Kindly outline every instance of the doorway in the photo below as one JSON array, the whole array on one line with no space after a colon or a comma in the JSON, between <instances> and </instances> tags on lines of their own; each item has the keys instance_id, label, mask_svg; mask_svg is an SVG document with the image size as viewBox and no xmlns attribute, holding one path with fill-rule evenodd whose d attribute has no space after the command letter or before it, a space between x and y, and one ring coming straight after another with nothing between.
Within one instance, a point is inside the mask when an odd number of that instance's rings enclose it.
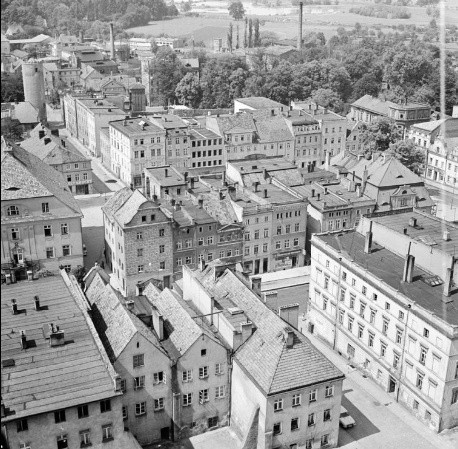
<instances>
[{"instance_id":1,"label":"doorway","mask_svg":"<svg viewBox=\"0 0 458 449\"><path fill-rule=\"evenodd\" d=\"M259 274L260 266L260 261L258 258L256 261L255 259L254 274Z\"/></svg>"},{"instance_id":2,"label":"doorway","mask_svg":"<svg viewBox=\"0 0 458 449\"><path fill-rule=\"evenodd\" d=\"M169 440L170 438L170 428L168 427L163 427L165 428L161 428L161 439L164 440Z\"/></svg>"},{"instance_id":3,"label":"doorway","mask_svg":"<svg viewBox=\"0 0 458 449\"><path fill-rule=\"evenodd\" d=\"M264 258L263 261L263 273L267 272L268 270L268 258Z\"/></svg>"},{"instance_id":4,"label":"doorway","mask_svg":"<svg viewBox=\"0 0 458 449\"><path fill-rule=\"evenodd\" d=\"M388 393L394 393L396 389L396 380L391 376L389 376Z\"/></svg>"}]
</instances>

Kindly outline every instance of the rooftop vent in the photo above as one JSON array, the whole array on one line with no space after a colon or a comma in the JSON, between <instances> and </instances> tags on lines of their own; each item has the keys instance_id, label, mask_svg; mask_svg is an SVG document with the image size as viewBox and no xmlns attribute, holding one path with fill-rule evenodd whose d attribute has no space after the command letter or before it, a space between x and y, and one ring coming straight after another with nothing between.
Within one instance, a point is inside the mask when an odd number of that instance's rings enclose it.
<instances>
[{"instance_id":1,"label":"rooftop vent","mask_svg":"<svg viewBox=\"0 0 458 449\"><path fill-rule=\"evenodd\" d=\"M231 307L227 309L230 314L233 315L242 314L243 312L243 310L237 307Z\"/></svg>"},{"instance_id":2,"label":"rooftop vent","mask_svg":"<svg viewBox=\"0 0 458 449\"><path fill-rule=\"evenodd\" d=\"M64 331L60 330L58 325L54 326L51 322L50 327L50 332L49 336L50 340L50 346L53 347L62 346L65 344L64 335Z\"/></svg>"}]
</instances>

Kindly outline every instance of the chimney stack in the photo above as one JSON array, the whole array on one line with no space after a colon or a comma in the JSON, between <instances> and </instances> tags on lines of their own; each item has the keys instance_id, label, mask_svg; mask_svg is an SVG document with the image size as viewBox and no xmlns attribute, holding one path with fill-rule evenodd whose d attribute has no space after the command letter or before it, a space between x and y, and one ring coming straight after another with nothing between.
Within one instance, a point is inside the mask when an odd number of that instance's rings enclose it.
<instances>
[{"instance_id":1,"label":"chimney stack","mask_svg":"<svg viewBox=\"0 0 458 449\"><path fill-rule=\"evenodd\" d=\"M49 334L50 342L50 346L53 347L62 346L65 344L64 335L64 331L61 331L57 325L54 327L51 323L50 328L50 336Z\"/></svg>"},{"instance_id":2,"label":"chimney stack","mask_svg":"<svg viewBox=\"0 0 458 449\"><path fill-rule=\"evenodd\" d=\"M298 22L299 20L298 29L297 46L297 50L300 51L301 51L302 47L302 31L303 11L303 2L299 2L299 15Z\"/></svg>"},{"instance_id":3,"label":"chimney stack","mask_svg":"<svg viewBox=\"0 0 458 449\"><path fill-rule=\"evenodd\" d=\"M409 242L409 244L405 261L403 273L403 282L411 283L413 278L413 274L415 258L413 255L410 255L411 242Z\"/></svg>"},{"instance_id":4,"label":"chimney stack","mask_svg":"<svg viewBox=\"0 0 458 449\"><path fill-rule=\"evenodd\" d=\"M16 300L17 299L13 299L11 300L12 304L12 314L15 315L18 313L18 306Z\"/></svg>"},{"instance_id":5,"label":"chimney stack","mask_svg":"<svg viewBox=\"0 0 458 449\"><path fill-rule=\"evenodd\" d=\"M314 198L315 196L315 189L312 189L311 192L311 197Z\"/></svg>"},{"instance_id":6,"label":"chimney stack","mask_svg":"<svg viewBox=\"0 0 458 449\"><path fill-rule=\"evenodd\" d=\"M35 310L39 311L40 309L40 302L39 297L40 296L36 295L34 297Z\"/></svg>"},{"instance_id":7,"label":"chimney stack","mask_svg":"<svg viewBox=\"0 0 458 449\"><path fill-rule=\"evenodd\" d=\"M126 301L126 306L129 311L133 311L134 309L135 302L133 300L130 300Z\"/></svg>"},{"instance_id":8,"label":"chimney stack","mask_svg":"<svg viewBox=\"0 0 458 449\"><path fill-rule=\"evenodd\" d=\"M27 342L26 335L24 330L22 330L20 331L21 335L21 348L23 349L27 349Z\"/></svg>"},{"instance_id":9,"label":"chimney stack","mask_svg":"<svg viewBox=\"0 0 458 449\"><path fill-rule=\"evenodd\" d=\"M285 327L285 333L286 347L288 348L292 348L294 343L294 332L291 328L287 327L286 329Z\"/></svg>"},{"instance_id":10,"label":"chimney stack","mask_svg":"<svg viewBox=\"0 0 458 449\"><path fill-rule=\"evenodd\" d=\"M278 312L279 316L285 321L292 326L297 329L298 328L299 318L299 306L298 302L293 304L286 305L279 307Z\"/></svg>"},{"instance_id":11,"label":"chimney stack","mask_svg":"<svg viewBox=\"0 0 458 449\"><path fill-rule=\"evenodd\" d=\"M168 169L166 168L164 169L165 175L165 177L168 177Z\"/></svg>"},{"instance_id":12,"label":"chimney stack","mask_svg":"<svg viewBox=\"0 0 458 449\"><path fill-rule=\"evenodd\" d=\"M450 299L450 295L452 290L453 272L452 268L447 268L445 277L444 281L443 294L443 299L445 303L453 301L453 299Z\"/></svg>"},{"instance_id":13,"label":"chimney stack","mask_svg":"<svg viewBox=\"0 0 458 449\"><path fill-rule=\"evenodd\" d=\"M331 153L328 150L325 155L325 170L329 170L330 166Z\"/></svg>"},{"instance_id":14,"label":"chimney stack","mask_svg":"<svg viewBox=\"0 0 458 449\"><path fill-rule=\"evenodd\" d=\"M372 245L372 235L373 237L372 230L372 221L370 221L369 230L366 234L365 239L365 244L364 251L365 253L369 254L371 253Z\"/></svg>"},{"instance_id":15,"label":"chimney stack","mask_svg":"<svg viewBox=\"0 0 458 449\"><path fill-rule=\"evenodd\" d=\"M277 307L278 293L277 291L268 291L270 292L266 292L263 294L264 302L266 303L267 307L272 308Z\"/></svg>"},{"instance_id":16,"label":"chimney stack","mask_svg":"<svg viewBox=\"0 0 458 449\"><path fill-rule=\"evenodd\" d=\"M201 198L199 198L198 201L198 206L201 210L203 208L203 204L204 200Z\"/></svg>"},{"instance_id":17,"label":"chimney stack","mask_svg":"<svg viewBox=\"0 0 458 449\"><path fill-rule=\"evenodd\" d=\"M262 280L261 277L254 277L252 278L251 279L251 286L252 290L256 293L261 294L261 284Z\"/></svg>"},{"instance_id":18,"label":"chimney stack","mask_svg":"<svg viewBox=\"0 0 458 449\"><path fill-rule=\"evenodd\" d=\"M199 269L202 273L205 270L206 266L204 259L201 259L199 262Z\"/></svg>"},{"instance_id":19,"label":"chimney stack","mask_svg":"<svg viewBox=\"0 0 458 449\"><path fill-rule=\"evenodd\" d=\"M450 239L450 232L448 230L444 230L443 233L443 240L445 241L449 241Z\"/></svg>"},{"instance_id":20,"label":"chimney stack","mask_svg":"<svg viewBox=\"0 0 458 449\"><path fill-rule=\"evenodd\" d=\"M409 226L414 227L418 226L417 225L417 218L413 217L412 216L409 220Z\"/></svg>"},{"instance_id":21,"label":"chimney stack","mask_svg":"<svg viewBox=\"0 0 458 449\"><path fill-rule=\"evenodd\" d=\"M114 26L112 22L111 21L109 25L110 27L110 48L111 58L112 60L116 60L115 50L114 37Z\"/></svg>"},{"instance_id":22,"label":"chimney stack","mask_svg":"<svg viewBox=\"0 0 458 449\"><path fill-rule=\"evenodd\" d=\"M264 198L268 198L268 190L266 189L264 189Z\"/></svg>"},{"instance_id":23,"label":"chimney stack","mask_svg":"<svg viewBox=\"0 0 458 449\"><path fill-rule=\"evenodd\" d=\"M258 188L259 182L257 181L256 180L253 184L255 194L257 191L258 193Z\"/></svg>"},{"instance_id":24,"label":"chimney stack","mask_svg":"<svg viewBox=\"0 0 458 449\"><path fill-rule=\"evenodd\" d=\"M252 335L253 323L249 321L245 322L240 323L240 327L242 336L242 339L241 344L242 344Z\"/></svg>"},{"instance_id":25,"label":"chimney stack","mask_svg":"<svg viewBox=\"0 0 458 449\"><path fill-rule=\"evenodd\" d=\"M43 130L39 130L38 133L39 139L42 139L45 135L45 131Z\"/></svg>"},{"instance_id":26,"label":"chimney stack","mask_svg":"<svg viewBox=\"0 0 458 449\"><path fill-rule=\"evenodd\" d=\"M164 338L164 328L163 317L162 315L154 305L153 305L151 311L152 309L152 318L153 328L156 332L158 336L159 341L162 341Z\"/></svg>"}]
</instances>

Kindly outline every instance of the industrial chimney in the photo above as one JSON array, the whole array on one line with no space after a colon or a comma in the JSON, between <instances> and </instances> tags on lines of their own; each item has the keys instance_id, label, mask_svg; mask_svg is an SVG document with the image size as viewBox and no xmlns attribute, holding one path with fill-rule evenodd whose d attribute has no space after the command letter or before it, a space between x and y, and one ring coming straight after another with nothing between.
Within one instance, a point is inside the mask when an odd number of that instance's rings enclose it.
<instances>
[{"instance_id":1,"label":"industrial chimney","mask_svg":"<svg viewBox=\"0 0 458 449\"><path fill-rule=\"evenodd\" d=\"M112 22L111 21L109 25L110 27L110 48L111 58L114 62L116 59L115 51L114 38L114 27Z\"/></svg>"},{"instance_id":2,"label":"industrial chimney","mask_svg":"<svg viewBox=\"0 0 458 449\"><path fill-rule=\"evenodd\" d=\"M299 18L298 31L297 46L297 50L299 50L299 52L302 48L302 30L303 10L303 2L299 2Z\"/></svg>"}]
</instances>

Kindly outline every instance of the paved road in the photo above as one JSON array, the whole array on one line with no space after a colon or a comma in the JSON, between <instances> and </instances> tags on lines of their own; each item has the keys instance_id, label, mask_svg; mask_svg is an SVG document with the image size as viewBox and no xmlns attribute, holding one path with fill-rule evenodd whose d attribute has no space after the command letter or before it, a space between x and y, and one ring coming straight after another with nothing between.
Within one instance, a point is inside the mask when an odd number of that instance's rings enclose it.
<instances>
[{"instance_id":1,"label":"paved road","mask_svg":"<svg viewBox=\"0 0 458 449\"><path fill-rule=\"evenodd\" d=\"M339 447L345 447L345 449L385 449L389 448L410 449L450 449L458 447L458 431L441 434L436 434L413 416L401 405L371 380L363 377L359 370L351 369L347 364L347 360L341 357L316 337L307 333L307 337L334 363L345 373L343 405L354 418L356 422L355 428L344 430L339 431Z\"/></svg>"}]
</instances>

